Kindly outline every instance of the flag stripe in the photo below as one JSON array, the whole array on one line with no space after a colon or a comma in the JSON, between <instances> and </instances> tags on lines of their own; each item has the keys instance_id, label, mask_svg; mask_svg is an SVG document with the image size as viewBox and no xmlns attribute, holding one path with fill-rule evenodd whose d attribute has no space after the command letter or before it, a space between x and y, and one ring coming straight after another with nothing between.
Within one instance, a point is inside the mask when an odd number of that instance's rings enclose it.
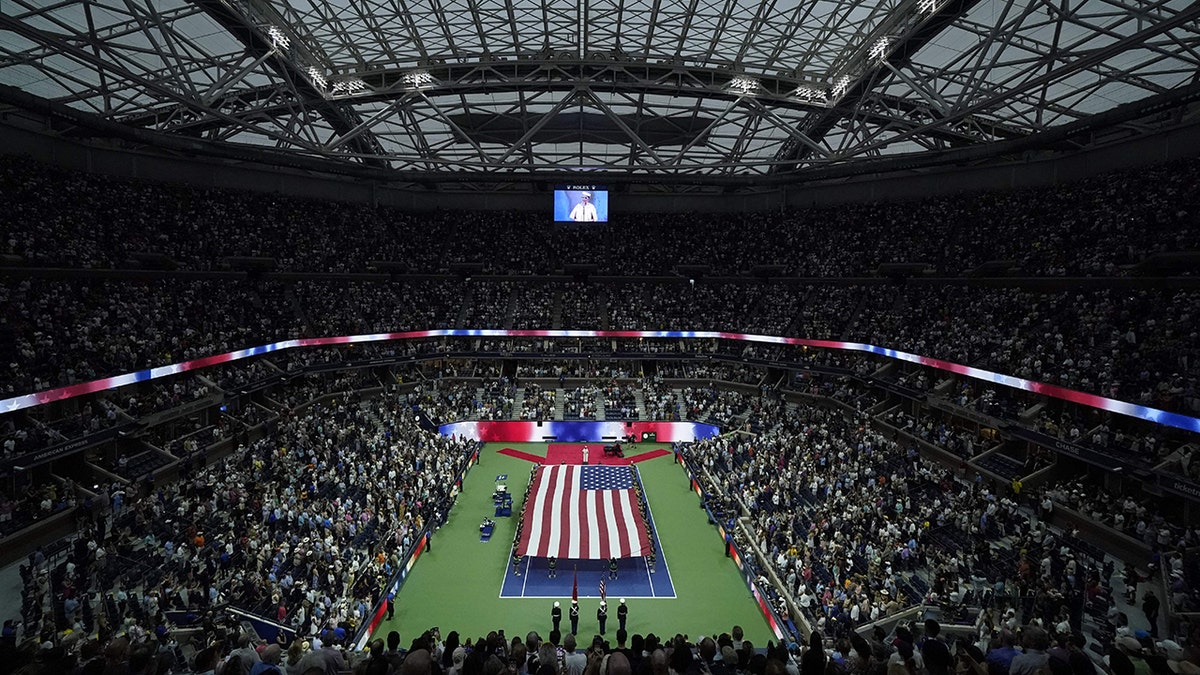
<instances>
[{"instance_id":1,"label":"flag stripe","mask_svg":"<svg viewBox=\"0 0 1200 675\"><path fill-rule=\"evenodd\" d=\"M631 491L626 496L626 526L627 530L631 535L630 545L631 551L636 541L646 539L646 526L641 514L641 510L633 492Z\"/></svg>"},{"instance_id":2,"label":"flag stripe","mask_svg":"<svg viewBox=\"0 0 1200 675\"><path fill-rule=\"evenodd\" d=\"M535 484L530 493L533 498L532 511L527 513L524 524L522 537L525 542L535 550L540 547L541 542L546 533L542 525L543 521L545 502L543 492L547 487L546 477L542 473L538 473L535 477Z\"/></svg>"},{"instance_id":3,"label":"flag stripe","mask_svg":"<svg viewBox=\"0 0 1200 675\"><path fill-rule=\"evenodd\" d=\"M615 555L610 557L621 557L625 555L623 543L623 534L620 529L619 514L618 508L620 501L617 491L604 491L605 512L609 516L603 526L609 537L609 550L614 551Z\"/></svg>"},{"instance_id":4,"label":"flag stripe","mask_svg":"<svg viewBox=\"0 0 1200 675\"><path fill-rule=\"evenodd\" d=\"M571 513L573 504L568 501L574 487L575 477L571 467L559 467L555 470L559 475L559 489L554 493L555 505L555 515L552 521L554 534L553 538L546 547L546 551L561 551L566 554L561 557L570 558L577 557L577 547L572 549L572 544L576 537L574 532L570 525L572 521Z\"/></svg>"},{"instance_id":5,"label":"flag stripe","mask_svg":"<svg viewBox=\"0 0 1200 675\"><path fill-rule=\"evenodd\" d=\"M617 495L614 506L614 516L609 526L618 532L618 540L615 547L619 552L620 557L625 557L629 555L632 547L630 540L630 534L626 517L628 513L627 508L628 495L624 493Z\"/></svg>"},{"instance_id":6,"label":"flag stripe","mask_svg":"<svg viewBox=\"0 0 1200 675\"><path fill-rule=\"evenodd\" d=\"M539 512L535 523L541 533L535 551L549 545L554 528L550 526L550 519L553 518L554 500L554 473L550 474L539 474L541 482L538 498L538 503L533 504L538 508Z\"/></svg>"},{"instance_id":7,"label":"flag stripe","mask_svg":"<svg viewBox=\"0 0 1200 675\"><path fill-rule=\"evenodd\" d=\"M584 557L590 558L594 553L598 554L606 548L602 546L601 527L590 526L600 521L602 507L598 505L596 497L605 492L589 491L581 491L587 503L587 522L590 525L586 528L587 546Z\"/></svg>"},{"instance_id":8,"label":"flag stripe","mask_svg":"<svg viewBox=\"0 0 1200 675\"><path fill-rule=\"evenodd\" d=\"M603 551L608 552L612 550L613 543L617 535L611 527L613 522L611 518L606 518L602 524L599 522L595 528L602 542ZM605 514L609 514L612 496L611 491L596 492L597 499L601 500L601 508ZM614 557L610 555L608 557Z\"/></svg>"},{"instance_id":9,"label":"flag stripe","mask_svg":"<svg viewBox=\"0 0 1200 675\"><path fill-rule=\"evenodd\" d=\"M541 466L536 473L528 501L525 505L525 521L517 550L518 554L539 557L553 556L568 559L599 559L648 555L650 547L647 527L641 516L637 495L629 476L617 473L609 467L569 465Z\"/></svg>"}]
</instances>

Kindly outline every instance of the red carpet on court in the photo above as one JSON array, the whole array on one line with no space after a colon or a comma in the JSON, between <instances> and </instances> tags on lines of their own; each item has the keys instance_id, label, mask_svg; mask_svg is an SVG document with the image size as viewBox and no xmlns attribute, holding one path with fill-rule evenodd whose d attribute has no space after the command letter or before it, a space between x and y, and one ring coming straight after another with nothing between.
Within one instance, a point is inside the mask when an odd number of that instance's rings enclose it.
<instances>
[{"instance_id":1,"label":"red carpet on court","mask_svg":"<svg viewBox=\"0 0 1200 675\"><path fill-rule=\"evenodd\" d=\"M498 451L498 454L502 454L519 459L522 459L537 464L545 463L546 459L542 457L518 450L510 448L504 448Z\"/></svg>"},{"instance_id":2,"label":"red carpet on court","mask_svg":"<svg viewBox=\"0 0 1200 675\"><path fill-rule=\"evenodd\" d=\"M588 443L589 451L589 463L595 465L628 465L662 456L670 455L670 451L658 449L636 454L634 447L629 445L622 446L625 457L621 458L604 455L603 450L604 443ZM585 444L581 443L550 443L548 447L546 463L551 464L581 464L583 460L582 451Z\"/></svg>"}]
</instances>

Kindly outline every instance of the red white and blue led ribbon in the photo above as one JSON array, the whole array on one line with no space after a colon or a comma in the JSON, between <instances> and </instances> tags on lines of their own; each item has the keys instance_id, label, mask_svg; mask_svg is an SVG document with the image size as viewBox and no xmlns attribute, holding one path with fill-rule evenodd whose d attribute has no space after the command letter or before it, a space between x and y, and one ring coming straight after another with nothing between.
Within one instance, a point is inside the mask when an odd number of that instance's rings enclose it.
<instances>
[{"instance_id":1,"label":"red white and blue led ribbon","mask_svg":"<svg viewBox=\"0 0 1200 675\"><path fill-rule=\"evenodd\" d=\"M446 337L538 338L719 339L865 352L922 365L1001 385L1141 419L1155 423L1200 433L1200 419L1180 414L963 365L868 344L712 331L635 331L439 329L433 330L318 338L293 339L202 358L0 400L0 412L12 412L59 400L67 399L284 350L298 348Z\"/></svg>"}]
</instances>

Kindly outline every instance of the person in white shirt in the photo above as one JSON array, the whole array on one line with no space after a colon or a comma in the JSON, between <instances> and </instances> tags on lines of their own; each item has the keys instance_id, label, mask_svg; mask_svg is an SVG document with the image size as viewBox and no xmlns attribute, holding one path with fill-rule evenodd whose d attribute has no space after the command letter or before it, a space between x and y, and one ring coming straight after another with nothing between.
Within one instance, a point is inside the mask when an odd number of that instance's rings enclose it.
<instances>
[{"instance_id":1,"label":"person in white shirt","mask_svg":"<svg viewBox=\"0 0 1200 675\"><path fill-rule=\"evenodd\" d=\"M598 221L598 216L596 208L592 201L592 197L591 193L586 191L581 194L582 201L574 206L569 215L570 220L577 222L594 222Z\"/></svg>"}]
</instances>

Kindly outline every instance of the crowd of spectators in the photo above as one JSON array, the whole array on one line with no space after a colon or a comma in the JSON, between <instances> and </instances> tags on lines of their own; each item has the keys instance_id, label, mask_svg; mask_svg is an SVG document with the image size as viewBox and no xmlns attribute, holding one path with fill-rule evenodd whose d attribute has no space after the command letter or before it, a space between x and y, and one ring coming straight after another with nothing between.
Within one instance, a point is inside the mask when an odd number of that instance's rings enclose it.
<instances>
[{"instance_id":1,"label":"crowd of spectators","mask_svg":"<svg viewBox=\"0 0 1200 675\"><path fill-rule=\"evenodd\" d=\"M379 590L423 531L441 524L455 496L455 477L463 470L475 444L421 431L408 413L410 400L383 398L364 404L346 395L328 405L315 405L274 425L267 437L238 448L225 460L185 472L179 481L159 488L104 486L84 513L77 539L52 566L39 549L23 569L25 603L21 610L24 634L59 649L64 636L97 636L101 644L126 633L136 642L167 643L167 611L186 613L196 625L210 621L214 612L230 604L294 627L299 642L336 630L329 642L340 641L364 621ZM125 491L141 488L137 499Z\"/></svg>"},{"instance_id":2,"label":"crowd of spectators","mask_svg":"<svg viewBox=\"0 0 1200 675\"><path fill-rule=\"evenodd\" d=\"M564 419L596 419L597 413L597 398L601 389L594 383L582 386L573 388L566 391L564 397Z\"/></svg>"},{"instance_id":3,"label":"crowd of spectators","mask_svg":"<svg viewBox=\"0 0 1200 675\"><path fill-rule=\"evenodd\" d=\"M506 377L495 378L485 378L481 383L478 411L478 419L487 420L506 420L514 418L514 408L517 390L516 384Z\"/></svg>"},{"instance_id":4,"label":"crowd of spectators","mask_svg":"<svg viewBox=\"0 0 1200 675\"><path fill-rule=\"evenodd\" d=\"M561 314L560 327L565 326L580 330L596 330L604 328L601 324L601 316L608 313L601 311L602 300L606 295L605 289L593 285L576 282L567 282L561 285ZM545 325L533 326L539 328Z\"/></svg>"},{"instance_id":5,"label":"crowd of spectators","mask_svg":"<svg viewBox=\"0 0 1200 675\"><path fill-rule=\"evenodd\" d=\"M0 389L11 394L26 393L234 350L292 337L297 323L275 307L267 313L254 308L259 303L252 288L247 284L169 279L150 281L60 280L26 279L0 286L4 339L0 339L0 359L9 365Z\"/></svg>"},{"instance_id":6,"label":"crowd of spectators","mask_svg":"<svg viewBox=\"0 0 1200 675\"><path fill-rule=\"evenodd\" d=\"M270 256L284 272L367 272L375 261L400 262L423 278L399 281L209 279L23 278L0 287L0 390L12 396L290 338L452 327L740 331L866 342L1190 414L1199 413L1200 293L1193 289L1092 287L1050 290L951 283L853 281L887 262L924 262L942 276L963 275L987 260L1007 258L1028 275L1123 276L1150 253L1200 249L1194 190L1200 161L1187 160L1133 173L1108 174L1067 186L955 198L723 217L701 222L684 216L637 216L586 231L553 229L540 215L415 213L245 193L116 181L0 157L2 253L38 267L123 268L139 253L162 253L186 270L216 270L226 256ZM342 402L319 410L347 424L334 430L315 413L285 414L315 396L370 385L373 373L353 372L292 378L277 394L280 410L243 404L186 447L158 437L164 450L192 457L203 442L274 419L268 439L239 448L229 466L210 467L113 515L107 539L98 527L66 577L82 596L122 589L113 571L95 562L97 550L163 571L155 601L160 608L219 598L278 610L309 633L362 613L355 588L391 564L372 555L385 535L402 541L438 512L379 511L386 500L426 506L460 448L440 447L436 468L424 467L413 449L437 445L394 411ZM775 572L828 635L915 598L985 597L1000 610L1014 587L1074 599L1085 575L1065 574L1068 558L1009 501L934 466L840 413L787 410L744 394L693 385L678 394L657 379L641 381L640 394L650 418L740 422L768 431L758 438L738 435L694 446L693 457L755 513L755 526ZM345 348L303 349L89 399L50 420L34 412L0 418L4 458L167 409L273 375L350 359ZM473 281L450 275L447 260L482 264L485 273L549 273L566 263L597 263L622 276L660 269L662 259L704 264L713 275L746 273L755 264L781 264L792 277L838 277L826 283L651 281L620 283ZM515 411L516 387L491 363L473 364L471 376L485 376L482 396L469 384L423 383L410 400L436 421L553 414L554 391L525 386L523 409ZM1159 461L1178 450L1157 431L1120 429L1107 413L1057 405L1029 413L1039 431L1105 453ZM1056 486L1049 497L1161 550L1198 544L1194 531L1170 524L1153 503L1103 494L1091 482ZM826 350L692 340L686 349L798 362L864 376L877 370L881 360ZM75 488L48 482L0 499L0 531L76 506ZM980 436L942 420L895 411L884 421L967 460L983 449ZM954 403L1011 421L1041 404L1025 395L960 379L945 395ZM600 406L627 418L638 413L636 383L566 388L565 416L592 419ZM521 364L520 377L624 378L637 372L632 362L579 361ZM658 375L759 384L765 371L749 365L661 364ZM885 396L847 382L804 374L791 384L868 410ZM34 569L27 589L40 601L34 621L62 628L94 611L85 599L71 613L53 605ZM935 390L937 372L903 366L879 377L922 393ZM372 484L380 454L414 463L412 475L388 475L386 495ZM450 349L445 342L362 346L360 357ZM685 349L681 340L618 340L618 351L658 353ZM166 516L189 521L186 542L150 532ZM1200 477L1187 447L1175 460L1185 476ZM534 350L535 342L494 341L484 348ZM308 530L313 546L279 534L281 513L290 533ZM578 350L612 349L612 340L578 341ZM979 545L981 536L1014 539L1002 546ZM303 524L289 504L304 492ZM1029 574L1014 551L1036 556ZM354 515L349 521L322 518L336 510ZM281 571L304 569L285 586ZM291 487L281 475L312 479ZM473 236L485 224L496 237ZM252 478L276 487L251 489Z\"/></svg>"},{"instance_id":7,"label":"crowd of spectators","mask_svg":"<svg viewBox=\"0 0 1200 675\"><path fill-rule=\"evenodd\" d=\"M742 363L707 362L688 365L689 374L692 378L702 380L718 380L726 382L757 385L762 381L765 371L761 368Z\"/></svg>"},{"instance_id":8,"label":"crowd of spectators","mask_svg":"<svg viewBox=\"0 0 1200 675\"><path fill-rule=\"evenodd\" d=\"M78 501L77 491L71 479L65 479L61 484L51 481L38 485L31 482L10 496L0 492L0 536L5 536L30 525L34 522L74 508Z\"/></svg>"},{"instance_id":9,"label":"crowd of spectators","mask_svg":"<svg viewBox=\"0 0 1200 675\"><path fill-rule=\"evenodd\" d=\"M1200 529L1193 527L1183 527L1168 518L1161 499L1150 495L1116 494L1092 483L1077 479L1048 485L1045 489L1047 495L1054 503L1069 507L1094 521L1123 532L1140 541L1152 550L1160 551L1183 550L1200 545Z\"/></svg>"},{"instance_id":10,"label":"crowd of spectators","mask_svg":"<svg viewBox=\"0 0 1200 675\"><path fill-rule=\"evenodd\" d=\"M554 227L541 213L411 212L252 193L123 181L56 169L8 155L0 161L0 188L8 198L0 229L8 233L2 252L43 266L118 267L136 253L160 253L191 269L209 269L225 256L274 257L284 269L306 271L367 271L375 260L401 263L414 272L439 272L452 260L481 264L485 273L547 273L567 263L598 263L606 273L633 275L660 268L662 259L703 264L717 274L738 274L757 264L781 265L789 276L867 276L881 263L924 263L945 276L960 274L990 260L1010 260L1027 275L1117 275L1148 254L1200 248L1192 186L1200 173L1200 161L1191 158L1153 167L1101 175L1068 185L881 204L864 204L696 219L692 214L623 214L622 219L585 231Z\"/></svg>"},{"instance_id":11,"label":"crowd of spectators","mask_svg":"<svg viewBox=\"0 0 1200 675\"><path fill-rule=\"evenodd\" d=\"M916 417L900 409L896 409L884 414L881 418L894 427L943 449L965 460L973 458L977 453L988 449L978 434L943 420L938 420L931 416Z\"/></svg>"},{"instance_id":12,"label":"crowd of spectators","mask_svg":"<svg viewBox=\"0 0 1200 675\"><path fill-rule=\"evenodd\" d=\"M510 302L515 288L511 282L480 282L470 285L470 303L467 307L464 325L482 328L511 328Z\"/></svg>"},{"instance_id":13,"label":"crowd of spectators","mask_svg":"<svg viewBox=\"0 0 1200 675\"><path fill-rule=\"evenodd\" d=\"M557 390L544 388L536 383L524 385L522 408L520 419L525 420L553 420L556 412L556 402Z\"/></svg>"},{"instance_id":14,"label":"crowd of spectators","mask_svg":"<svg viewBox=\"0 0 1200 675\"><path fill-rule=\"evenodd\" d=\"M286 286L278 282L263 283L262 295L276 298L279 307L295 308L306 328L304 335L317 337L448 328L454 326L464 301L464 284L454 279L414 280L401 283L375 282L301 281Z\"/></svg>"},{"instance_id":15,"label":"crowd of spectators","mask_svg":"<svg viewBox=\"0 0 1200 675\"><path fill-rule=\"evenodd\" d=\"M935 605L957 621L967 605L989 612L983 620L990 636L1010 610L1019 620L1054 626L1061 607L1068 606L1070 627L1077 631L1081 626L1085 591L1089 584L1106 584L1111 573L1103 574L1103 554L1066 535L1057 537L1006 494L997 494L983 484L970 482L920 455L913 445L904 446L867 427L863 414L819 407L789 408L767 399L756 403L750 415L764 417L765 431L757 436L734 434L695 443L685 450L689 462L712 475L721 492L739 500L753 524L758 548L814 628L833 638L846 637L854 627L894 613L913 604Z\"/></svg>"},{"instance_id":16,"label":"crowd of spectators","mask_svg":"<svg viewBox=\"0 0 1200 675\"><path fill-rule=\"evenodd\" d=\"M368 374L360 369L351 371L320 374L310 374L294 378L286 382L279 396L279 403L286 409L294 409L321 396L352 391L368 385Z\"/></svg>"},{"instance_id":17,"label":"crowd of spectators","mask_svg":"<svg viewBox=\"0 0 1200 675\"><path fill-rule=\"evenodd\" d=\"M55 281L27 279L0 289L0 306L10 307L0 327L9 340L0 340L0 361L9 363L0 386L8 394L26 393L295 337L355 334L460 326L497 329L509 324L509 296L532 289L541 299L556 291L551 286L516 287L508 283L472 283L469 301L461 284L428 280L394 285L383 282L299 282L283 289L278 282L190 281ZM1200 293L1193 290L1116 290L1037 291L920 284L905 286L830 286L810 290L789 331L797 336L871 343L1123 400L1193 414L1200 410L1200 382L1194 366L1200 356L1200 342L1192 324L1200 312ZM794 290L777 284L748 292L749 286L691 288L634 284L613 288L636 288L639 296L618 304L637 308L640 319L620 322L623 328L741 330L758 320L753 307L768 307L761 297L745 306L746 296ZM656 353L683 349L747 355L745 343L701 343L664 340L619 340L618 351ZM905 370L899 376L905 386L927 391L933 384L922 370ZM762 356L801 359L802 353L776 345L752 345ZM530 341L488 343L495 351L546 348ZM306 349L281 368L311 364L322 352ZM524 323L544 314L522 301L513 305ZM584 364L574 364L572 375L593 376ZM599 340L589 348L612 350L612 341ZM414 350L412 343L390 344L391 350ZM542 327L553 322L547 312Z\"/></svg>"},{"instance_id":18,"label":"crowd of spectators","mask_svg":"<svg viewBox=\"0 0 1200 675\"><path fill-rule=\"evenodd\" d=\"M626 420L631 419L638 419L640 415L637 399L635 394L636 388L634 383L619 382L614 379L604 386L601 391L606 418Z\"/></svg>"},{"instance_id":19,"label":"crowd of spectators","mask_svg":"<svg viewBox=\"0 0 1200 675\"><path fill-rule=\"evenodd\" d=\"M919 602L942 605L947 612L978 605L981 630L999 643L1010 611L1044 627L1065 623L1078 630L1077 602L1089 584L1100 579L1099 562L1068 538L1057 539L1017 510L1016 503L922 459L912 450L865 428L862 417L819 408L791 409L771 399L733 395L762 432L758 437L736 434L694 445L687 456L717 478L717 485L752 514L758 549L767 553L762 560L785 585L812 624L828 638L844 638L854 626ZM317 596L280 593L287 577L267 575L262 589L253 590L238 566L247 564L240 547L258 551L256 536L269 537L265 527L255 527L256 508L248 500L287 496L287 491L250 495L247 484L287 485L277 477L295 473L287 462L304 462L315 478L338 456L351 479L325 472L325 486L339 480L325 509L349 509L352 520L308 525L314 541L332 527L337 549L357 547L366 521L380 516L371 509L370 488L346 506L357 475L372 472L344 455L347 442L373 458L380 442L405 436L387 423L389 413L422 439L403 410L422 397L416 392L390 410L340 403L328 409L311 409L263 442L239 450L235 461L207 469L194 479L150 496L161 509L130 527L130 512L115 505L116 488L100 502L114 501L114 516L105 549L108 562L132 560L139 575L152 568L164 571L160 587L137 589L147 606L140 615L131 603L116 602L125 626L151 634L157 610L194 604L203 612L204 599L252 604L257 611L288 617L288 601L299 605L305 632L319 633L318 619L352 627L365 606L346 593L346 580L384 575L390 561L370 557L370 549L346 560L344 568L327 577ZM39 593L41 621L67 622L87 632L84 616L108 613L99 597L71 603L72 612L47 606ZM1161 520L1133 530L1161 551L1195 545L1195 532L1177 529L1163 542ZM205 525L176 542L168 537L174 526L142 536L138 527L170 517L174 514ZM300 488L314 516L320 516L320 480L311 486L305 477ZM321 433L338 435L314 453L302 449L321 439ZM101 594L121 586L119 577L98 585ZM203 562L189 569L188 542ZM272 563L257 559L251 568L264 575ZM938 446L950 444L944 430L930 437ZM401 456L388 457L386 466L408 466ZM331 415L350 415L335 424L321 424ZM1154 505L1128 507L1145 515ZM299 524L298 519L281 529L291 534ZM1171 556L1166 564L1182 566L1182 558ZM208 547L194 543L207 532ZM169 541L175 557L163 556ZM275 466L274 479L261 479ZM1105 523L1105 513L1091 515Z\"/></svg>"},{"instance_id":20,"label":"crowd of spectators","mask_svg":"<svg viewBox=\"0 0 1200 675\"><path fill-rule=\"evenodd\" d=\"M679 393L683 406L685 420L707 422L724 427L729 426L735 418L744 414L750 403L750 397L740 392L720 389L710 383L707 387L701 386L684 387Z\"/></svg>"},{"instance_id":21,"label":"crowd of spectators","mask_svg":"<svg viewBox=\"0 0 1200 675\"><path fill-rule=\"evenodd\" d=\"M749 640L740 626L712 635L633 633L620 628L610 639L596 634L589 643L555 630L544 637L537 631L518 631L509 639L501 627L474 638L453 630L429 629L412 639L406 649L397 631L371 641L361 652L347 647L336 630L304 640L254 643L233 621L206 621L205 632L212 640L187 663L178 663L176 641L151 634L118 637L110 642L71 640L40 652L9 650L21 672L36 675L71 672L197 673L286 673L290 675L347 672L364 675L457 675L477 673L492 675L799 675L938 675L952 672L967 675L1022 675L1040 672L1128 675L1141 672L1194 674L1200 669L1195 632L1183 643L1122 635L1109 640L1102 666L1086 652L1087 639L1077 631L1059 631L1060 624L1045 627L1039 619L1023 625L1011 617L1004 617L994 636L979 640L956 638L935 619L899 622L892 631L877 630L833 641L816 632L799 641L768 641L764 649Z\"/></svg>"},{"instance_id":22,"label":"crowd of spectators","mask_svg":"<svg viewBox=\"0 0 1200 675\"><path fill-rule=\"evenodd\" d=\"M648 420L653 421L679 421L679 405L675 390L665 384L661 374L651 378L643 378L641 382L642 390L642 397Z\"/></svg>"},{"instance_id":23,"label":"crowd of spectators","mask_svg":"<svg viewBox=\"0 0 1200 675\"><path fill-rule=\"evenodd\" d=\"M555 300L560 288L550 284L523 284L518 286L516 300L513 306L513 316L511 324L513 329L543 329L554 326Z\"/></svg>"},{"instance_id":24,"label":"crowd of spectators","mask_svg":"<svg viewBox=\"0 0 1200 675\"><path fill-rule=\"evenodd\" d=\"M478 407L478 392L475 386L466 382L451 382L440 380L433 380L432 382L419 384L414 392L417 398L417 404L426 415L437 424L445 424L472 419Z\"/></svg>"}]
</instances>

